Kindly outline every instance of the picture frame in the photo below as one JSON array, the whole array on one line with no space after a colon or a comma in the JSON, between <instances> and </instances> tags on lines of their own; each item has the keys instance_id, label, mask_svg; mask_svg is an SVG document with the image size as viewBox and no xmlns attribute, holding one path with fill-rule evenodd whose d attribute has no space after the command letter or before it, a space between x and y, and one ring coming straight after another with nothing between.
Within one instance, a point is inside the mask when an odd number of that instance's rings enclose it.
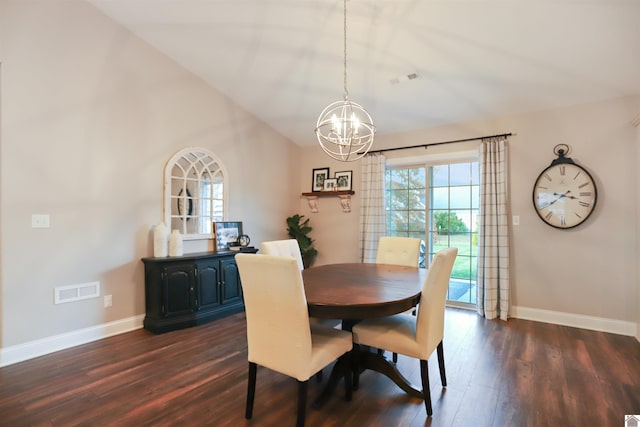
<instances>
[{"instance_id":1,"label":"picture frame","mask_svg":"<svg viewBox=\"0 0 640 427\"><path fill-rule=\"evenodd\" d=\"M324 183L323 191L336 191L337 189L337 179L335 178L327 178L328 179L325 179L323 185Z\"/></svg>"},{"instance_id":2,"label":"picture frame","mask_svg":"<svg viewBox=\"0 0 640 427\"><path fill-rule=\"evenodd\" d=\"M317 168L313 169L312 178L312 192L318 192L324 190L324 182L329 176L329 172L331 170L327 167L323 168Z\"/></svg>"},{"instance_id":3,"label":"picture frame","mask_svg":"<svg viewBox=\"0 0 640 427\"><path fill-rule=\"evenodd\" d=\"M352 171L341 171L335 173L335 178L337 181L337 191L352 191Z\"/></svg>"},{"instance_id":4,"label":"picture frame","mask_svg":"<svg viewBox=\"0 0 640 427\"><path fill-rule=\"evenodd\" d=\"M234 245L237 241L239 236L243 234L243 223L238 221L225 221L221 222L212 222L212 232L215 243L216 250L229 250L229 247Z\"/></svg>"}]
</instances>

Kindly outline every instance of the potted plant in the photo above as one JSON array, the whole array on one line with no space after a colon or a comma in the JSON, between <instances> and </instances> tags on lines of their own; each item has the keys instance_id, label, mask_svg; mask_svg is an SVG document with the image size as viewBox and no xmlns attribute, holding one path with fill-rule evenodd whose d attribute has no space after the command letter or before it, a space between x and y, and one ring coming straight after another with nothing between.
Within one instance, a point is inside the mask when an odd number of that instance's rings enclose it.
<instances>
[{"instance_id":1,"label":"potted plant","mask_svg":"<svg viewBox=\"0 0 640 427\"><path fill-rule=\"evenodd\" d=\"M313 246L313 239L307 235L312 231L312 227L308 226L309 219L304 220L304 215L296 214L287 218L287 230L289 237L296 239L298 243L303 261L304 268L308 268L312 263L317 254L317 250Z\"/></svg>"}]
</instances>

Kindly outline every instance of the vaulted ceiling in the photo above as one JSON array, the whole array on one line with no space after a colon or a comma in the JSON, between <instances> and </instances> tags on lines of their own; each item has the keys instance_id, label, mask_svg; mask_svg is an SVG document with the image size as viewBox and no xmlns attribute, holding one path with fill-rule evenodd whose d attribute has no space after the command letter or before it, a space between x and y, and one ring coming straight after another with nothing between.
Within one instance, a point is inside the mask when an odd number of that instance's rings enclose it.
<instances>
[{"instance_id":1,"label":"vaulted ceiling","mask_svg":"<svg viewBox=\"0 0 640 427\"><path fill-rule=\"evenodd\" d=\"M348 0L347 9L348 98L365 106L381 134L571 105L640 93L640 0ZM343 99L343 0L86 0L299 145L315 144L314 130L318 115L328 103Z\"/></svg>"}]
</instances>

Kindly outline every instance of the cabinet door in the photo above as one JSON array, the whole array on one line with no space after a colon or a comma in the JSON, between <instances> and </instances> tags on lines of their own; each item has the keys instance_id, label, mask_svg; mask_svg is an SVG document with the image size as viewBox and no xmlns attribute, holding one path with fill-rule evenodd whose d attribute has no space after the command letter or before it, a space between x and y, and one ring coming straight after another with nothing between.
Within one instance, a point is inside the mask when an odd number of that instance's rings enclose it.
<instances>
[{"instance_id":1,"label":"cabinet door","mask_svg":"<svg viewBox=\"0 0 640 427\"><path fill-rule=\"evenodd\" d=\"M217 259L210 259L212 260L202 261L197 263L197 291L198 309L201 310L209 309L220 305L220 273L219 268L220 264Z\"/></svg>"},{"instance_id":2,"label":"cabinet door","mask_svg":"<svg viewBox=\"0 0 640 427\"><path fill-rule=\"evenodd\" d=\"M182 264L180 265L173 265L164 267L162 274L162 285L163 295L162 312L165 317L177 316L191 313L195 307L194 289L195 281L195 266L191 264Z\"/></svg>"},{"instance_id":3,"label":"cabinet door","mask_svg":"<svg viewBox=\"0 0 640 427\"><path fill-rule=\"evenodd\" d=\"M231 302L239 301L241 298L241 286L238 268L234 258L220 260L222 279L222 303L227 304Z\"/></svg>"}]
</instances>

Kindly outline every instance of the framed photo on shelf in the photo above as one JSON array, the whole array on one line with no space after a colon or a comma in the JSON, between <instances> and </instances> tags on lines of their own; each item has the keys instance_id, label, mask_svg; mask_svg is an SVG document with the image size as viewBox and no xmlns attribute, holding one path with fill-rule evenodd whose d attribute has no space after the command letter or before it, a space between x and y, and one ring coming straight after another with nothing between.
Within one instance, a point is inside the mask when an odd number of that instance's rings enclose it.
<instances>
[{"instance_id":1,"label":"framed photo on shelf","mask_svg":"<svg viewBox=\"0 0 640 427\"><path fill-rule=\"evenodd\" d=\"M324 180L324 185L323 190L326 191L336 191L337 189L337 179L333 178L328 178Z\"/></svg>"},{"instance_id":2,"label":"framed photo on shelf","mask_svg":"<svg viewBox=\"0 0 640 427\"><path fill-rule=\"evenodd\" d=\"M243 234L243 227L242 222L212 222L212 230L215 241L216 250L226 250L235 243L237 242L239 236Z\"/></svg>"},{"instance_id":3,"label":"framed photo on shelf","mask_svg":"<svg viewBox=\"0 0 640 427\"><path fill-rule=\"evenodd\" d=\"M329 168L328 167L322 168L313 169L312 182L312 192L323 191L324 189L324 181L329 178Z\"/></svg>"},{"instance_id":4,"label":"framed photo on shelf","mask_svg":"<svg viewBox=\"0 0 640 427\"><path fill-rule=\"evenodd\" d=\"M352 190L352 171L342 171L335 173L335 178L337 181L337 191L348 191Z\"/></svg>"}]
</instances>

